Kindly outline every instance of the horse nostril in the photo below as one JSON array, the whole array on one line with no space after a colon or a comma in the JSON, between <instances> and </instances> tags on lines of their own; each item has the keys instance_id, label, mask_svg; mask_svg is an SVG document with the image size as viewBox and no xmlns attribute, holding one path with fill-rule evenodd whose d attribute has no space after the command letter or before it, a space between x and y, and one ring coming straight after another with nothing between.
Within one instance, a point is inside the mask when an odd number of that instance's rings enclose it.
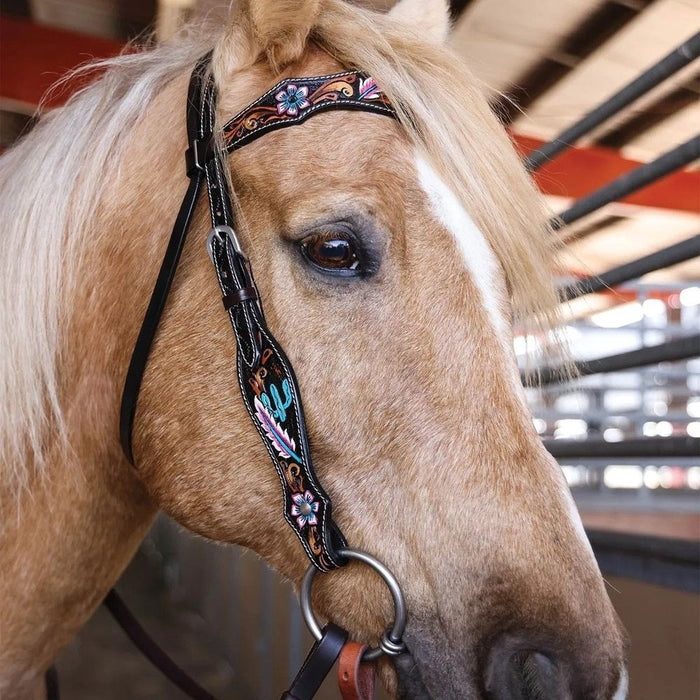
<instances>
[{"instance_id":1,"label":"horse nostril","mask_svg":"<svg viewBox=\"0 0 700 700\"><path fill-rule=\"evenodd\" d=\"M561 686L562 675L555 663L547 656L539 652L521 651L513 655L506 671L508 684L512 687L511 697L527 700L551 700L562 697L560 691L553 692Z\"/></svg>"},{"instance_id":2,"label":"horse nostril","mask_svg":"<svg viewBox=\"0 0 700 700\"><path fill-rule=\"evenodd\" d=\"M566 674L555 658L542 652L519 645L506 644L493 650L487 672L486 683L487 697L493 700L565 700L571 697Z\"/></svg>"}]
</instances>

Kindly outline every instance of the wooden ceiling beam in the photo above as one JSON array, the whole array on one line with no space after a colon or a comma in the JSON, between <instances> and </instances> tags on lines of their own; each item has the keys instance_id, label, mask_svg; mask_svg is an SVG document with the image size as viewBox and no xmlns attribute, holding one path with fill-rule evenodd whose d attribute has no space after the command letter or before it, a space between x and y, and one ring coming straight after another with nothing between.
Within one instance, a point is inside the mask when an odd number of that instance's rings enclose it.
<instances>
[{"instance_id":1,"label":"wooden ceiling beam","mask_svg":"<svg viewBox=\"0 0 700 700\"><path fill-rule=\"evenodd\" d=\"M3 68L0 78L0 101L25 105L29 114L36 108L45 92L62 74L91 58L103 58L118 54L124 48L119 42L40 25L23 20L0 15L0 64ZM622 174L636 168L640 163L622 157L615 151L602 148L572 148L534 175L540 188L546 194L571 198L582 197ZM683 211L697 212L699 206L700 172L680 171L628 197L625 202L644 206ZM542 140L516 135L515 140L523 156L542 145ZM46 102L48 106L59 106L78 85L74 81Z\"/></svg>"},{"instance_id":2,"label":"wooden ceiling beam","mask_svg":"<svg viewBox=\"0 0 700 700\"><path fill-rule=\"evenodd\" d=\"M630 22L654 0L639 0L633 3L625 3L618 0L605 0L582 22L553 49L519 77L504 96L496 100L493 107L505 125L512 123L521 112L526 112L530 105L573 71L580 62L589 56Z\"/></svg>"}]
</instances>

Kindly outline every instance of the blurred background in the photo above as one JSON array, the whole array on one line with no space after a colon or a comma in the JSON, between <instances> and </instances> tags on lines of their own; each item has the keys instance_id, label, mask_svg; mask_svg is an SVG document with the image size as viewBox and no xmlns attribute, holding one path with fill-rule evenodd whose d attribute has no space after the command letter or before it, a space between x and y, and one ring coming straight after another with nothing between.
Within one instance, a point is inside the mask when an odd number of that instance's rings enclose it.
<instances>
[{"instance_id":1,"label":"blurred background","mask_svg":"<svg viewBox=\"0 0 700 700\"><path fill-rule=\"evenodd\" d=\"M632 699L700 698L700 574L700 450L700 174L697 170L700 78L698 56L699 0L456 0L451 2L454 24L450 43L487 87L492 104L523 154L531 153L612 96L679 47L672 72L582 136L563 139L574 145L534 174L554 213L568 212L561 227L563 288L580 281L584 289L568 286L567 324L558 330L567 340L584 376L564 383L545 368L537 386L527 389L537 429L560 462L577 501L616 606L632 637ZM291 589L252 555L194 538L162 517L120 584L121 591L159 641L204 684L222 697L275 698L299 666L309 643ZM153 41L167 39L197 13L223 11L212 0L2 0L0 22L0 149L6 148L31 126L43 92L67 70L90 58L114 55L133 37L153 29ZM181 697L130 645L104 611L100 612L60 660L59 673L65 698ZM516 337L516 351L525 368L525 356L536 357L544 339ZM67 96L65 91L51 98L47 106L58 106ZM645 186L624 187L640 172ZM385 8L394 3L377 1L364 4ZM330 685L323 698L337 697ZM605 286L590 278L602 274ZM620 187L601 190L614 181Z\"/></svg>"}]
</instances>

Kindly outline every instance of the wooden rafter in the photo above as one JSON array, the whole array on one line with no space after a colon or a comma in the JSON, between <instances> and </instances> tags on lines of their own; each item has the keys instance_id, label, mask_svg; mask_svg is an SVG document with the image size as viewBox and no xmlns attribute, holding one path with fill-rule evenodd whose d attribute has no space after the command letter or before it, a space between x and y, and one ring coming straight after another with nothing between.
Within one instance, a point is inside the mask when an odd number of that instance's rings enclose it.
<instances>
[{"instance_id":1,"label":"wooden rafter","mask_svg":"<svg viewBox=\"0 0 700 700\"><path fill-rule=\"evenodd\" d=\"M0 16L0 65L11 69L4 68L0 76L0 99L25 105L29 113L34 109L50 85L65 72L91 58L112 56L119 53L123 46L118 42L39 25L23 20ZM540 189L546 194L571 198L584 196L614 178L637 167L640 163L622 157L615 151L602 148L572 148L543 168L535 176ZM680 171L638 192L625 200L627 203L683 211L697 212L700 208L700 173L692 171ZM526 154L542 144L541 140L517 135L514 139L522 153ZM70 90L79 86L71 84L48 100L48 106L57 106L68 97Z\"/></svg>"},{"instance_id":2,"label":"wooden rafter","mask_svg":"<svg viewBox=\"0 0 700 700\"><path fill-rule=\"evenodd\" d=\"M509 124L523 111L565 77L585 58L589 56L637 16L644 9L654 0L638 0L634 4L621 2L617 0L605 0L552 51L541 57L539 61L519 77L504 97L497 100L494 107L504 123Z\"/></svg>"}]
</instances>

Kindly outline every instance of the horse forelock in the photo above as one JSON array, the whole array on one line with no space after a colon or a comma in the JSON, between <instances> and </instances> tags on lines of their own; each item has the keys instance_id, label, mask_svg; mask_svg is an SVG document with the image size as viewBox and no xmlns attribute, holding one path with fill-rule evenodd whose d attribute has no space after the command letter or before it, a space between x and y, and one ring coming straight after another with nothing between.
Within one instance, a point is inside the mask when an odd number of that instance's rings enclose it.
<instances>
[{"instance_id":1,"label":"horse forelock","mask_svg":"<svg viewBox=\"0 0 700 700\"><path fill-rule=\"evenodd\" d=\"M391 16L380 16L337 0L328 0L311 37L342 64L356 66L370 73L392 100L404 129L456 195L487 239L504 270L519 322L526 328L539 330L557 323L557 298L551 285L557 244L549 228L547 212L531 178L527 176L508 138L484 98L485 88L449 47L423 39L421 30L395 22Z\"/></svg>"}]
</instances>

